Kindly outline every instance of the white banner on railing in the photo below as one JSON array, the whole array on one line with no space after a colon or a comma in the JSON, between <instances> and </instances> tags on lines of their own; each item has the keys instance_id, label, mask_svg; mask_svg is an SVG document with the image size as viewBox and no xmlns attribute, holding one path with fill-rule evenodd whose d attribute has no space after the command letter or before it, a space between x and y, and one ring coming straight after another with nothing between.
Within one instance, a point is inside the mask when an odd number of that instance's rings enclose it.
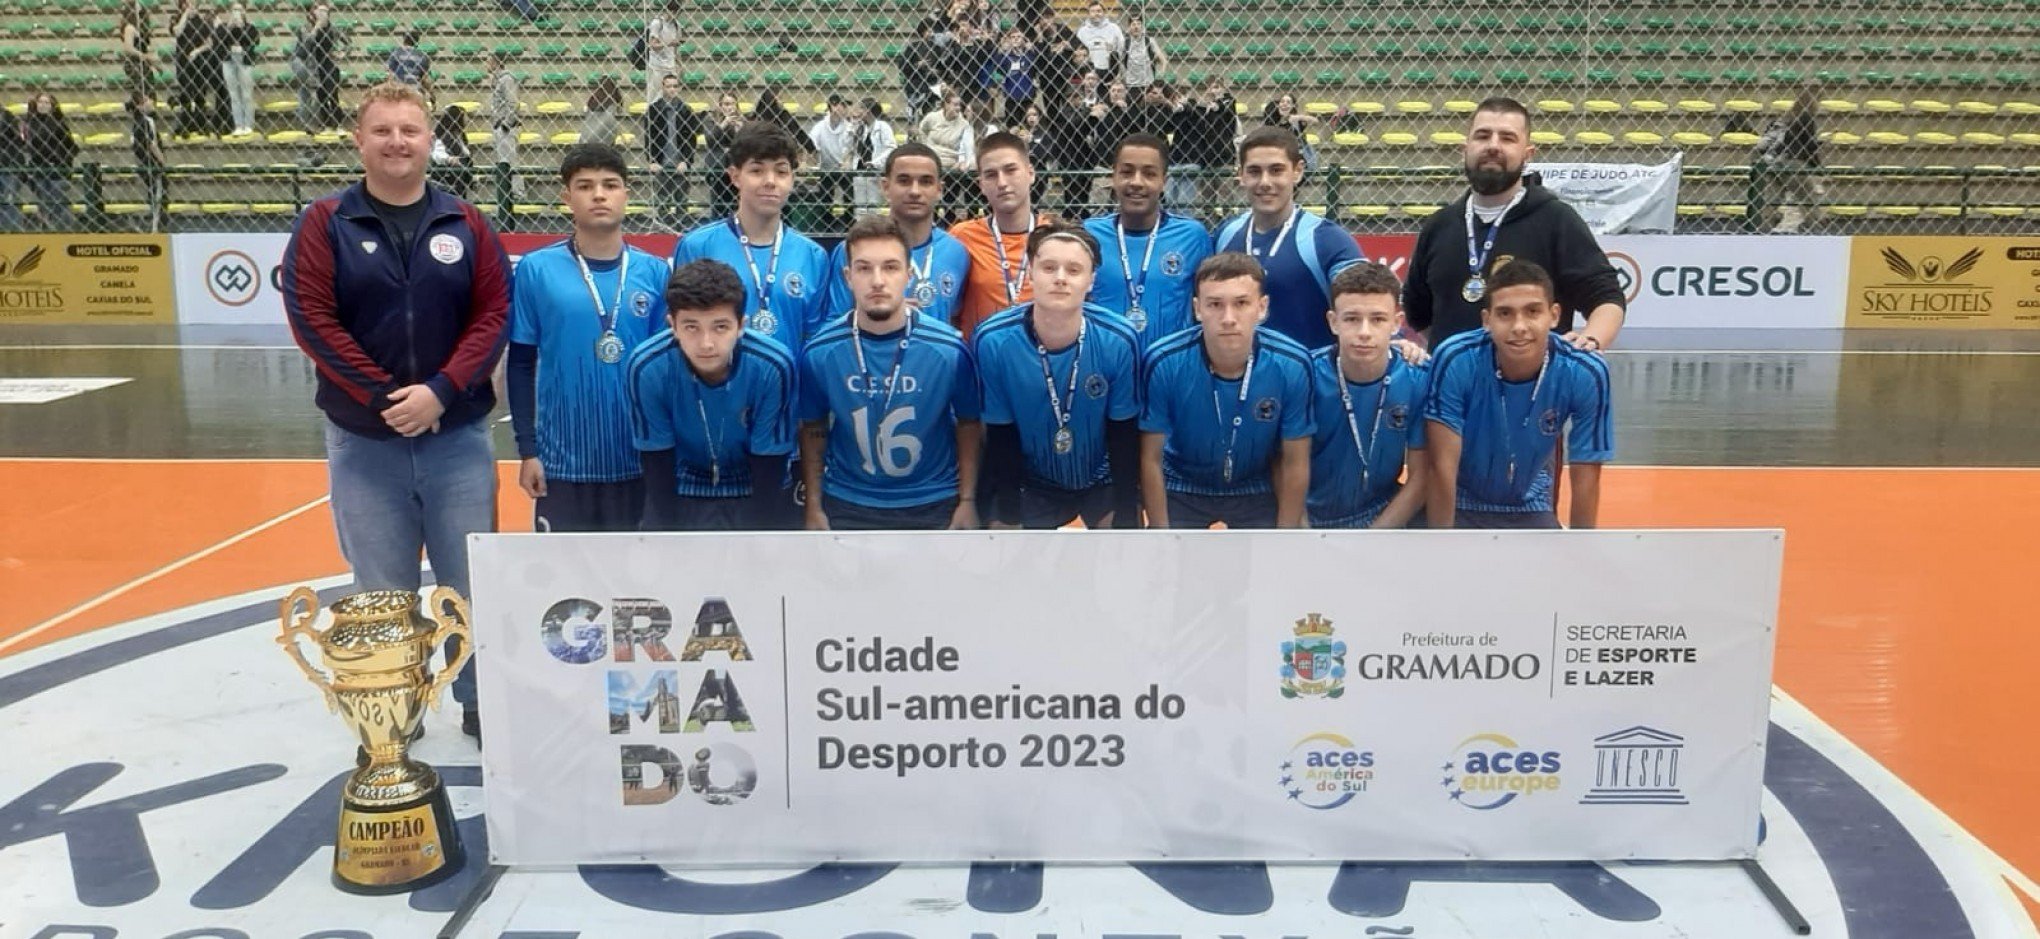
<instances>
[{"instance_id":1,"label":"white banner on railing","mask_svg":"<svg viewBox=\"0 0 2040 939\"><path fill-rule=\"evenodd\" d=\"M1596 235L1623 233L1666 233L1674 231L1683 155L1677 154L1663 164L1536 163L1527 168L1541 173L1543 185L1575 209Z\"/></svg>"},{"instance_id":2,"label":"white banner on railing","mask_svg":"<svg viewBox=\"0 0 2040 939\"><path fill-rule=\"evenodd\" d=\"M1783 541L1775 531L1518 533L1114 532L475 536L472 550L490 852L500 864L813 862L832 860L1421 859L1725 859L1754 853Z\"/></svg>"}]
</instances>

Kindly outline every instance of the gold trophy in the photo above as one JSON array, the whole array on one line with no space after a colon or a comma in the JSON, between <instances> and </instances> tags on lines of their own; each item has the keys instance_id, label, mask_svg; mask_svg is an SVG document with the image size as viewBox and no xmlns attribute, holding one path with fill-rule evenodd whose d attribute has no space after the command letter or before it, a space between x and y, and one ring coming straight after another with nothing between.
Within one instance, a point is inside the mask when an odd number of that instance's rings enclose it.
<instances>
[{"instance_id":1,"label":"gold trophy","mask_svg":"<svg viewBox=\"0 0 2040 939\"><path fill-rule=\"evenodd\" d=\"M344 787L335 851L333 881L340 890L360 894L390 894L427 886L454 874L464 865L464 855L444 785L431 767L408 757L406 750L427 709L436 707L443 687L455 678L474 650L466 601L453 589L441 585L432 592L428 610L421 614L414 594L403 591L366 592L343 598L331 605L332 624L323 631L312 628L319 609L317 594L310 587L299 587L280 604L281 634L276 639L358 736L368 761L350 775ZM459 653L435 676L426 672L433 651L454 635L463 639ZM316 643L327 672L316 670L303 654L300 638Z\"/></svg>"}]
</instances>

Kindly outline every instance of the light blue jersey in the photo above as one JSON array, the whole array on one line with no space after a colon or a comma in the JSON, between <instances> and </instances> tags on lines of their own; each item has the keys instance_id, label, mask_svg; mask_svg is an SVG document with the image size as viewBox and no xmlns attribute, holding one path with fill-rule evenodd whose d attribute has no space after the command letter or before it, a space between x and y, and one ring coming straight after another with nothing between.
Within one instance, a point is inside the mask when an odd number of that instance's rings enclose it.
<instances>
[{"instance_id":1,"label":"light blue jersey","mask_svg":"<svg viewBox=\"0 0 2040 939\"><path fill-rule=\"evenodd\" d=\"M1461 509L1500 513L1551 512L1554 462L1559 432L1567 427L1567 460L1579 463L1605 463L1614 456L1613 423L1608 369L1600 355L1574 347L1553 333L1548 339L1546 364L1540 377L1522 381L1504 381L1497 368L1493 341L1484 330L1461 333L1441 344L1431 361L1432 385L1427 417L1459 434L1462 440L1455 504Z\"/></svg>"},{"instance_id":2,"label":"light blue jersey","mask_svg":"<svg viewBox=\"0 0 2040 939\"><path fill-rule=\"evenodd\" d=\"M1325 317L1330 304L1330 281L1340 270L1366 260L1353 237L1333 222L1294 206L1289 221L1274 232L1253 231L1250 212L1234 217L1221 226L1215 240L1216 251L1242 251L1255 257L1267 271L1266 290L1269 297L1269 315L1265 325L1309 348L1318 348L1334 341Z\"/></svg>"},{"instance_id":3,"label":"light blue jersey","mask_svg":"<svg viewBox=\"0 0 2040 939\"><path fill-rule=\"evenodd\" d=\"M772 338L747 330L739 338L728 373L719 384L708 385L691 368L671 331L666 329L637 348L631 357L628 368L636 448L647 451L674 449L676 479L667 482L679 496L709 498L752 496L749 461L752 456L784 457L794 453L795 366L791 355ZM765 480L767 487L778 488L780 479Z\"/></svg>"},{"instance_id":4,"label":"light blue jersey","mask_svg":"<svg viewBox=\"0 0 2040 939\"><path fill-rule=\"evenodd\" d=\"M1406 452L1425 448L1425 409L1428 397L1428 369L1411 365L1391 348L1384 378L1362 384L1346 380L1339 370L1337 346L1330 346L1312 353L1316 433L1313 437L1310 484L1306 505L1313 528L1353 528L1370 526L1401 489Z\"/></svg>"},{"instance_id":5,"label":"light blue jersey","mask_svg":"<svg viewBox=\"0 0 2040 939\"><path fill-rule=\"evenodd\" d=\"M1144 349L1159 339L1192 326L1194 319L1192 304L1194 275L1198 265L1212 252L1210 231L1194 219L1164 212L1157 229L1124 232L1123 243L1119 233L1120 214L1086 219L1084 226L1099 242L1102 256L1088 300L1124 316L1140 338Z\"/></svg>"},{"instance_id":6,"label":"light blue jersey","mask_svg":"<svg viewBox=\"0 0 2040 939\"><path fill-rule=\"evenodd\" d=\"M954 326L956 310L961 303L970 268L969 252L952 236L939 228L933 230L930 238L910 251L911 280L904 294L924 315ZM847 265L844 243L839 242L829 254L829 286L827 312L829 316L844 315L854 307L854 299L842 272Z\"/></svg>"},{"instance_id":7,"label":"light blue jersey","mask_svg":"<svg viewBox=\"0 0 2040 939\"><path fill-rule=\"evenodd\" d=\"M944 323L909 313L908 325L890 335L874 336L853 328L847 315L815 334L802 361L798 414L800 421L827 421L829 432L824 461L824 493L867 508L906 508L926 505L958 496L957 422L980 419L980 390L973 360L959 332Z\"/></svg>"},{"instance_id":8,"label":"light blue jersey","mask_svg":"<svg viewBox=\"0 0 2040 939\"><path fill-rule=\"evenodd\" d=\"M719 261L733 268L746 287L744 303L739 312L747 328L769 335L798 357L808 338L830 314L826 289L830 278L827 253L815 242L782 223L780 238L775 243L745 245L734 217L701 225L679 240L674 257L675 266L704 258Z\"/></svg>"},{"instance_id":9,"label":"light blue jersey","mask_svg":"<svg viewBox=\"0 0 2040 939\"><path fill-rule=\"evenodd\" d=\"M1133 420L1139 416L1137 389L1139 342L1130 324L1102 306L1087 306L1081 339L1057 350L1043 350L1032 328L1033 304L1026 304L998 314L980 325L971 340L983 389L984 423L1015 425L1026 465L1027 481L1070 491L1083 490L1112 480L1106 445L1107 422ZM1056 444L1060 430L1067 430L1064 447Z\"/></svg>"},{"instance_id":10,"label":"light blue jersey","mask_svg":"<svg viewBox=\"0 0 2040 939\"><path fill-rule=\"evenodd\" d=\"M1200 495L1246 495L1272 492L1272 461L1283 441L1310 437L1314 431L1309 353L1290 339L1264 328L1257 331L1249 372L1238 379L1222 379L1211 368L1204 348L1202 327L1195 327L1164 338L1149 349L1143 382L1144 400L1140 430L1165 435L1163 467L1168 491Z\"/></svg>"}]
</instances>

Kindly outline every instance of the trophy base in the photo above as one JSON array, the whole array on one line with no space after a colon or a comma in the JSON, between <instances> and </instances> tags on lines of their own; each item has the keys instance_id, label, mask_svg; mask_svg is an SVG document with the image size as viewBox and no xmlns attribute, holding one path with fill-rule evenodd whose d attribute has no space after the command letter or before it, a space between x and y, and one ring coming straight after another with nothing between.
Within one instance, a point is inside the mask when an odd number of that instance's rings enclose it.
<instances>
[{"instance_id":1,"label":"trophy base","mask_svg":"<svg viewBox=\"0 0 2040 939\"><path fill-rule=\"evenodd\" d=\"M366 806L343 802L336 842L332 880L335 887L344 892L363 895L384 895L410 891L441 882L464 868L465 857L445 786L438 785L427 795L412 801L390 806Z\"/></svg>"}]
</instances>

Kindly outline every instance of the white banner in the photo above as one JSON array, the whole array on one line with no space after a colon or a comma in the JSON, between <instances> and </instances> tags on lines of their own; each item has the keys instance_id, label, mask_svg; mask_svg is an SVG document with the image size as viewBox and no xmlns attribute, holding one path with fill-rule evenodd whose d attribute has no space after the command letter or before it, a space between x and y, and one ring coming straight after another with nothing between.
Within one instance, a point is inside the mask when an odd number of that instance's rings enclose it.
<instances>
[{"instance_id":1,"label":"white banner","mask_svg":"<svg viewBox=\"0 0 2040 939\"><path fill-rule=\"evenodd\" d=\"M289 236L285 233L193 233L172 235L172 253L178 320L182 324L281 325L285 322L278 271Z\"/></svg>"},{"instance_id":2,"label":"white banner","mask_svg":"<svg viewBox=\"0 0 2040 939\"><path fill-rule=\"evenodd\" d=\"M498 863L809 863L836 860L1724 859L1754 854L1783 536L1771 531L1612 532L1108 532L475 536L472 550L490 852Z\"/></svg>"},{"instance_id":3,"label":"white banner","mask_svg":"<svg viewBox=\"0 0 2040 939\"><path fill-rule=\"evenodd\" d=\"M1848 286L1850 238L1837 236L1615 235L1599 239L1620 278L1628 301L1626 326L1647 328L1840 329L1844 324Z\"/></svg>"},{"instance_id":4,"label":"white banner","mask_svg":"<svg viewBox=\"0 0 2040 939\"><path fill-rule=\"evenodd\" d=\"M1683 154L1675 154L1670 161L1660 164L1536 163L1528 168L1542 174L1543 185L1575 209L1598 236L1619 233L1667 233L1674 230Z\"/></svg>"}]
</instances>

